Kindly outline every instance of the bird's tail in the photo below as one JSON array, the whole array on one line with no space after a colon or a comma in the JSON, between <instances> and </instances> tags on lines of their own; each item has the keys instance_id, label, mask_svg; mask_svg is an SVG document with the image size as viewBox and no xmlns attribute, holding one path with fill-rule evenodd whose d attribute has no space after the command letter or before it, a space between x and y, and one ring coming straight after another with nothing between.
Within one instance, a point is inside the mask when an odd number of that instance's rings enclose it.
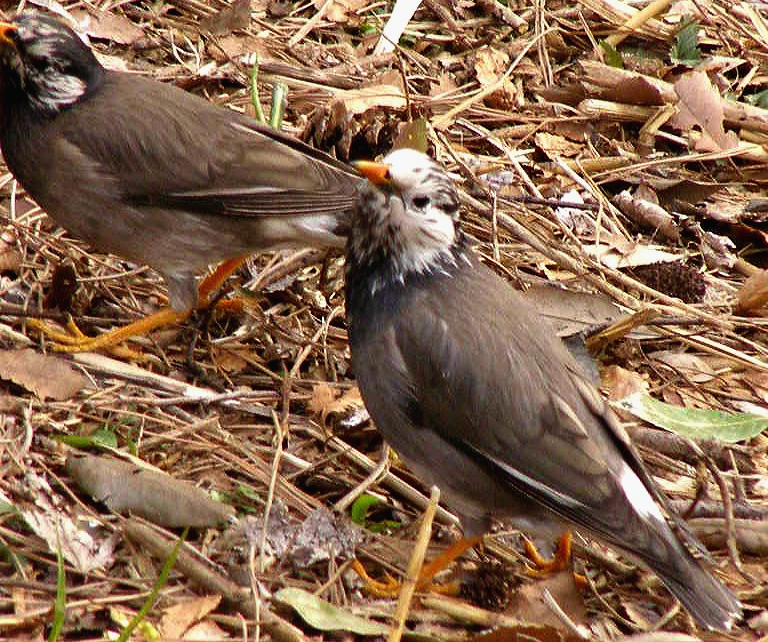
<instances>
[{"instance_id":1,"label":"bird's tail","mask_svg":"<svg viewBox=\"0 0 768 642\"><path fill-rule=\"evenodd\" d=\"M708 567L708 563L701 559L699 551L700 545L681 523L677 524L674 531L667 523L657 524L646 533L645 547L633 548L631 555L639 558L656 573L668 589L703 627L716 630L729 630L734 622L742 616L742 609L738 598L723 582L718 579Z\"/></svg>"}]
</instances>

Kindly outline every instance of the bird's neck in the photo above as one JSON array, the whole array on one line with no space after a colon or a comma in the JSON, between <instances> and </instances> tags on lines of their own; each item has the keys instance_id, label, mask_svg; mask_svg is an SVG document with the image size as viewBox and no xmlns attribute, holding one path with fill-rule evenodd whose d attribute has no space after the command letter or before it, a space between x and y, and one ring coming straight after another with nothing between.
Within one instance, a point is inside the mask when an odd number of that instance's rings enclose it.
<instances>
[{"instance_id":1,"label":"bird's neck","mask_svg":"<svg viewBox=\"0 0 768 642\"><path fill-rule=\"evenodd\" d=\"M369 253L364 263L360 263L350 252L347 253L346 284L347 305L349 310L362 309L379 306L395 307L402 293L409 289L424 287L438 279L451 279L460 271L469 267L472 261L465 236L460 235L457 241L443 252L434 256L431 262L423 269L404 270L384 247Z\"/></svg>"}]
</instances>

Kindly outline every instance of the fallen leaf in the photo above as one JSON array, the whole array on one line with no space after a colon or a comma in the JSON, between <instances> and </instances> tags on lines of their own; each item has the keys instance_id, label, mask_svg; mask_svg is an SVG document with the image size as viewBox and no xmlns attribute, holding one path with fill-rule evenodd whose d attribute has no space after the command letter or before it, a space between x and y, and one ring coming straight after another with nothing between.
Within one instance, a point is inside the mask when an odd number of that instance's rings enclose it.
<instances>
[{"instance_id":1,"label":"fallen leaf","mask_svg":"<svg viewBox=\"0 0 768 642\"><path fill-rule=\"evenodd\" d=\"M619 248L614 245L601 244L597 246L593 244L584 244L585 253L597 259L605 266L613 268L620 268L633 267L660 262L669 262L681 260L686 256L682 253L672 253L658 248L658 246L645 245L637 243Z\"/></svg>"},{"instance_id":2,"label":"fallen leaf","mask_svg":"<svg viewBox=\"0 0 768 642\"><path fill-rule=\"evenodd\" d=\"M601 384L608 392L608 398L613 401L625 398L636 393L645 392L648 388L648 383L639 373L623 368L617 365L610 365L602 370L601 375Z\"/></svg>"},{"instance_id":3,"label":"fallen leaf","mask_svg":"<svg viewBox=\"0 0 768 642\"><path fill-rule=\"evenodd\" d=\"M273 599L291 607L311 626L321 631L348 631L359 635L374 636L384 636L390 631L388 624L367 619L356 615L342 608L338 607L303 589L295 587L289 587L278 590Z\"/></svg>"},{"instance_id":4,"label":"fallen leaf","mask_svg":"<svg viewBox=\"0 0 768 642\"><path fill-rule=\"evenodd\" d=\"M682 407L657 400L646 393L636 393L616 402L617 407L630 413L652 424L678 434L700 439L717 438L727 442L735 442L751 438L759 434L768 427L768 417L747 413L733 413L715 410Z\"/></svg>"},{"instance_id":5,"label":"fallen leaf","mask_svg":"<svg viewBox=\"0 0 768 642\"><path fill-rule=\"evenodd\" d=\"M584 149L584 145L583 141L577 142L569 140L562 136L545 132L539 132L534 135L534 141L541 151L550 159L561 157L573 158L582 153Z\"/></svg>"},{"instance_id":6,"label":"fallen leaf","mask_svg":"<svg viewBox=\"0 0 768 642\"><path fill-rule=\"evenodd\" d=\"M749 314L765 307L768 302L768 270L763 269L756 272L749 277L747 279L739 290L736 295L737 303L734 311L738 314Z\"/></svg>"},{"instance_id":7,"label":"fallen leaf","mask_svg":"<svg viewBox=\"0 0 768 642\"><path fill-rule=\"evenodd\" d=\"M216 609L221 601L221 595L209 595L196 598L183 600L163 610L163 613L159 627L162 637L168 639L180 639L192 625L199 621L211 612Z\"/></svg>"},{"instance_id":8,"label":"fallen leaf","mask_svg":"<svg viewBox=\"0 0 768 642\"><path fill-rule=\"evenodd\" d=\"M26 492L34 499L34 503L27 506L19 507L19 511L31 530L46 542L51 551L61 551L65 560L81 573L86 574L109 566L113 560L113 553L120 535L116 532L106 537L99 528L88 528L88 522L69 514L69 504L55 492L43 477L31 472L25 476L24 483Z\"/></svg>"},{"instance_id":9,"label":"fallen leaf","mask_svg":"<svg viewBox=\"0 0 768 642\"><path fill-rule=\"evenodd\" d=\"M235 512L232 507L212 499L205 491L188 482L176 479L166 474L143 468L131 463L112 458L89 455L74 454L67 458L66 469L81 488L95 499L102 501L114 512L129 511L159 525L167 527L213 527L233 516Z\"/></svg>"},{"instance_id":10,"label":"fallen leaf","mask_svg":"<svg viewBox=\"0 0 768 642\"><path fill-rule=\"evenodd\" d=\"M694 148L699 151L721 151L734 148L738 145L738 137L735 132L726 132L723 125L724 113L720 95L709 79L706 73L699 71L692 71L682 75L674 85L675 91L679 98L679 112L669 120L669 124L678 128L694 140ZM700 128L700 137L694 137L691 130L695 127Z\"/></svg>"},{"instance_id":11,"label":"fallen leaf","mask_svg":"<svg viewBox=\"0 0 768 642\"><path fill-rule=\"evenodd\" d=\"M226 6L211 16L204 18L200 21L200 28L201 32L207 32L215 36L223 36L231 34L234 30L245 29L250 25L250 0L234 0L230 5Z\"/></svg>"},{"instance_id":12,"label":"fallen leaf","mask_svg":"<svg viewBox=\"0 0 768 642\"><path fill-rule=\"evenodd\" d=\"M22 260L22 255L17 246L17 237L15 232L12 228L8 228L0 234L0 272L5 271L17 271L21 264Z\"/></svg>"},{"instance_id":13,"label":"fallen leaf","mask_svg":"<svg viewBox=\"0 0 768 642\"><path fill-rule=\"evenodd\" d=\"M334 99L343 102L348 112L353 115L361 114L372 108L393 108L397 109L404 108L407 103L405 95L400 87L393 85L379 85L352 90L340 90L334 93Z\"/></svg>"},{"instance_id":14,"label":"fallen leaf","mask_svg":"<svg viewBox=\"0 0 768 642\"><path fill-rule=\"evenodd\" d=\"M78 22L82 31L90 37L109 41L123 45L130 45L140 38L144 36L144 31L123 15L107 11L94 11L76 10L71 12L72 17Z\"/></svg>"},{"instance_id":15,"label":"fallen leaf","mask_svg":"<svg viewBox=\"0 0 768 642\"><path fill-rule=\"evenodd\" d=\"M508 53L491 47L485 47L475 53L475 71L478 83L484 88L496 84L509 68L510 60ZM484 101L488 106L502 109L512 107L515 103L516 89L511 79L507 78L501 85L490 94L485 96Z\"/></svg>"},{"instance_id":16,"label":"fallen leaf","mask_svg":"<svg viewBox=\"0 0 768 642\"><path fill-rule=\"evenodd\" d=\"M71 399L90 382L80 371L74 369L64 358L41 354L30 348L25 349L0 351L0 378L9 380L31 391L41 400L50 399L61 401Z\"/></svg>"},{"instance_id":17,"label":"fallen leaf","mask_svg":"<svg viewBox=\"0 0 768 642\"><path fill-rule=\"evenodd\" d=\"M705 383L711 381L716 375L716 371L703 358L691 353L687 353L672 351L658 351L648 355L649 358L654 359L674 369L682 374L693 383Z\"/></svg>"},{"instance_id":18,"label":"fallen leaf","mask_svg":"<svg viewBox=\"0 0 768 642\"><path fill-rule=\"evenodd\" d=\"M333 22L347 22L349 16L353 15L368 3L363 0L332 0L325 9L324 18ZM325 5L326 0L315 0L315 6L318 10Z\"/></svg>"}]
</instances>

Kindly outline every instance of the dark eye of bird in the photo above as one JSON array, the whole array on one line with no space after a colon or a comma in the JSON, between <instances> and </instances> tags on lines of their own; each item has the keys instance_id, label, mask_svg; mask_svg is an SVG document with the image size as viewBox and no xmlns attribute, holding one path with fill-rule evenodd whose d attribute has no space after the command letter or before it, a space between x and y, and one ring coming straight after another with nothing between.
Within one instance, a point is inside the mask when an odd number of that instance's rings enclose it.
<instances>
[{"instance_id":1,"label":"dark eye of bird","mask_svg":"<svg viewBox=\"0 0 768 642\"><path fill-rule=\"evenodd\" d=\"M429 197L425 196L417 196L412 199L412 203L416 208L421 209L425 208L429 202Z\"/></svg>"}]
</instances>

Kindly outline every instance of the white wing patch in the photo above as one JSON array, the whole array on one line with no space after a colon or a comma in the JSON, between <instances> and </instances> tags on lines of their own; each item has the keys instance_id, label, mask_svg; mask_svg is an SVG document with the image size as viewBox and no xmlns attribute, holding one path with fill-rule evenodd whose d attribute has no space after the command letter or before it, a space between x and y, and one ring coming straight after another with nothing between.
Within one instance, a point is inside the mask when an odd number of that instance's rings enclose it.
<instances>
[{"instance_id":1,"label":"white wing patch","mask_svg":"<svg viewBox=\"0 0 768 642\"><path fill-rule=\"evenodd\" d=\"M631 468L625 463L622 468L619 479L620 484L629 502L637 512L639 514L646 518L651 517L664 522L665 520L658 506L653 498L641 481Z\"/></svg>"}]
</instances>

